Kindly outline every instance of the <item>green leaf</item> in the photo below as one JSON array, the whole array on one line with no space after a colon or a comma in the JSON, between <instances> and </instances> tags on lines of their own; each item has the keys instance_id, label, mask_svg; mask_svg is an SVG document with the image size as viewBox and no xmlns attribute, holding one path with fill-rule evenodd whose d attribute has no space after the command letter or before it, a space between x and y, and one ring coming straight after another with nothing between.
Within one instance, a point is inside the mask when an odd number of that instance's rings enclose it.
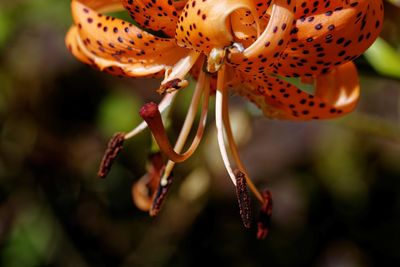
<instances>
[{"instance_id":1,"label":"green leaf","mask_svg":"<svg viewBox=\"0 0 400 267\"><path fill-rule=\"evenodd\" d=\"M111 136L113 133L123 131L129 131L141 122L138 112L140 107L140 104L138 100L131 96L120 93L118 91L114 91L107 97L106 97L100 106L98 122L101 130L105 136Z\"/></svg>"},{"instance_id":2,"label":"green leaf","mask_svg":"<svg viewBox=\"0 0 400 267\"><path fill-rule=\"evenodd\" d=\"M392 77L396 78L400 78L400 54L384 40L382 38L378 38L374 44L366 51L364 55L374 69L379 73L383 75Z\"/></svg>"}]
</instances>

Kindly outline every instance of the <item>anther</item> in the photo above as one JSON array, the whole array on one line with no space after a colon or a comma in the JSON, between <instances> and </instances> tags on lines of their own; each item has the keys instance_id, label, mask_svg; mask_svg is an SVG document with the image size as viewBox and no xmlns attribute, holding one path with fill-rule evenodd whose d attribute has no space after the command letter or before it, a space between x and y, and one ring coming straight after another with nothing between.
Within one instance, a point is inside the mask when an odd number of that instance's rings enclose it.
<instances>
[{"instance_id":1,"label":"anther","mask_svg":"<svg viewBox=\"0 0 400 267\"><path fill-rule=\"evenodd\" d=\"M181 89L187 87L189 84L187 80L183 80L178 78L175 78L163 84L157 89L157 93L163 95L167 93L171 93Z\"/></svg>"},{"instance_id":2,"label":"anther","mask_svg":"<svg viewBox=\"0 0 400 267\"><path fill-rule=\"evenodd\" d=\"M149 155L147 166L147 173L134 183L132 187L132 197L135 204L138 208L144 211L149 211L151 207L152 203L153 197L158 188L163 171L165 166L161 153L157 152Z\"/></svg>"},{"instance_id":3,"label":"anther","mask_svg":"<svg viewBox=\"0 0 400 267\"><path fill-rule=\"evenodd\" d=\"M245 177L245 174L241 171L237 169L234 172L236 179L236 193L238 201L240 213L243 223L246 228L250 228L251 226L252 219L251 200L248 192L247 185Z\"/></svg>"},{"instance_id":4,"label":"anther","mask_svg":"<svg viewBox=\"0 0 400 267\"><path fill-rule=\"evenodd\" d=\"M262 194L263 200L264 200L259 213L259 216L257 224L258 229L257 236L258 239L265 239L268 235L271 224L272 206L273 208L272 196L269 190L264 190Z\"/></svg>"},{"instance_id":5,"label":"anther","mask_svg":"<svg viewBox=\"0 0 400 267\"><path fill-rule=\"evenodd\" d=\"M105 178L106 176L109 172L111 168L114 161L122 149L125 138L125 133L116 133L110 140L100 165L98 172L98 176L101 178Z\"/></svg>"},{"instance_id":6,"label":"anther","mask_svg":"<svg viewBox=\"0 0 400 267\"><path fill-rule=\"evenodd\" d=\"M165 200L167 193L168 193L171 186L172 184L173 176L172 172L166 179L167 183L165 184L159 183L157 190L154 195L152 205L149 212L150 216L154 217L158 215Z\"/></svg>"}]
</instances>

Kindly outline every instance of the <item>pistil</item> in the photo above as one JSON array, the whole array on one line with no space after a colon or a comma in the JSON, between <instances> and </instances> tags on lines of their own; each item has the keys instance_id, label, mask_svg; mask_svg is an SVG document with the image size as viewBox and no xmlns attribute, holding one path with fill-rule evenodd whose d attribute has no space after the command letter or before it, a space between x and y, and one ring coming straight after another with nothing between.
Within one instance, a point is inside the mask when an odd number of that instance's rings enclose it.
<instances>
[{"instance_id":1,"label":"pistil","mask_svg":"<svg viewBox=\"0 0 400 267\"><path fill-rule=\"evenodd\" d=\"M187 122L182 129L182 137L178 144L179 150L175 151L170 142L166 133L158 107L155 103L148 103L143 106L140 111L141 117L146 121L161 151L166 154L171 161L178 162L183 162L193 154L199 144L204 131L205 119L207 113L208 101L208 92L205 94L204 99L202 118L200 120L196 135L190 146L185 153L181 154L179 153L191 129L194 118L195 110L197 109L204 87L206 80L207 88L209 87L209 78L203 74L196 87L192 103L193 107Z\"/></svg>"},{"instance_id":2,"label":"pistil","mask_svg":"<svg viewBox=\"0 0 400 267\"><path fill-rule=\"evenodd\" d=\"M199 76L198 80L192 100L190 106L180 133L176 142L174 149L177 153L180 153L186 141L192 127L198 107L199 101L202 93L203 95L203 99L200 117L199 122L198 130L195 137L193 141L196 145L192 145L191 153L193 153L199 144L202 138L204 131L206 123L208 111L210 84L210 77L205 72L201 72ZM175 165L174 161L168 160L165 170L161 179L161 185L167 184L168 180L167 180L171 173Z\"/></svg>"}]
</instances>

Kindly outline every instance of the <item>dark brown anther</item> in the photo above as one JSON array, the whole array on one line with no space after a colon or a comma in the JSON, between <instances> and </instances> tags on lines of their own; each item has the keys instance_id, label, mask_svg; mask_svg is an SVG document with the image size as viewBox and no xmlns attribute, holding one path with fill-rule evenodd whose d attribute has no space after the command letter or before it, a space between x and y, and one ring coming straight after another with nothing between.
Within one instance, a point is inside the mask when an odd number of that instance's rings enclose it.
<instances>
[{"instance_id":1,"label":"dark brown anther","mask_svg":"<svg viewBox=\"0 0 400 267\"><path fill-rule=\"evenodd\" d=\"M262 194L264 201L260 210L257 226L258 226L257 238L261 240L266 238L269 232L269 231L271 224L272 206L273 208L272 196L269 190L264 190Z\"/></svg>"},{"instance_id":2,"label":"dark brown anther","mask_svg":"<svg viewBox=\"0 0 400 267\"><path fill-rule=\"evenodd\" d=\"M160 94L163 95L166 93L170 93L188 86L188 81L177 78L175 78L161 85L159 89L156 91Z\"/></svg>"},{"instance_id":3,"label":"dark brown anther","mask_svg":"<svg viewBox=\"0 0 400 267\"><path fill-rule=\"evenodd\" d=\"M242 171L236 169L234 172L236 179L236 193L238 201L240 213L243 223L246 228L250 228L251 226L252 219L251 200L248 191L245 175Z\"/></svg>"},{"instance_id":4,"label":"dark brown anther","mask_svg":"<svg viewBox=\"0 0 400 267\"><path fill-rule=\"evenodd\" d=\"M125 138L125 133L116 133L110 140L100 165L98 172L98 176L101 178L105 178L106 176L109 172L111 168L114 161L122 149Z\"/></svg>"},{"instance_id":5,"label":"dark brown anther","mask_svg":"<svg viewBox=\"0 0 400 267\"><path fill-rule=\"evenodd\" d=\"M156 192L153 198L153 202L149 212L150 216L154 217L158 215L165 200L167 194L172 184L173 177L172 173L166 180L164 185L162 179L159 184ZM162 178L163 174L161 174Z\"/></svg>"},{"instance_id":6,"label":"dark brown anther","mask_svg":"<svg viewBox=\"0 0 400 267\"><path fill-rule=\"evenodd\" d=\"M133 200L136 206L140 209L144 211L149 211L151 207L152 203L153 197L157 191L160 180L163 170L165 166L161 153L157 152L149 155L147 166L147 173L134 183L132 187L132 194Z\"/></svg>"}]
</instances>

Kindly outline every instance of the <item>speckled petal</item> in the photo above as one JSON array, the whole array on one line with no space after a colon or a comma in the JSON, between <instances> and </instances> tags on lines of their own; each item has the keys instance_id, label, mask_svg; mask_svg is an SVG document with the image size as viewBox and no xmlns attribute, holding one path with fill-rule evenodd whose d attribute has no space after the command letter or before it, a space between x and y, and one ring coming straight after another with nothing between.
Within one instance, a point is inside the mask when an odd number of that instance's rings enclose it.
<instances>
[{"instance_id":1,"label":"speckled petal","mask_svg":"<svg viewBox=\"0 0 400 267\"><path fill-rule=\"evenodd\" d=\"M173 0L122 0L123 4L130 14L133 19L144 28L149 29L156 31L162 31L169 36L174 36L175 32L176 25L179 14L175 7Z\"/></svg>"},{"instance_id":2,"label":"speckled petal","mask_svg":"<svg viewBox=\"0 0 400 267\"><path fill-rule=\"evenodd\" d=\"M366 0L362 1L350 1L344 6L331 4L328 8L324 8L323 12L301 16L291 30L291 40L284 52L282 57L274 63L274 71L280 75L293 77L300 76L313 76L328 72L334 67L349 61L353 60L362 54L375 40L380 33L383 20L383 8L382 1L378 0Z\"/></svg>"},{"instance_id":3,"label":"speckled petal","mask_svg":"<svg viewBox=\"0 0 400 267\"><path fill-rule=\"evenodd\" d=\"M280 57L290 40L290 29L294 20L294 15L295 1L277 0L272 3L272 9L268 24L263 32L255 42L245 49L243 53L235 53L230 55L227 62L233 66L247 73L252 73L256 75L261 72L269 73L273 71L272 66L273 62Z\"/></svg>"},{"instance_id":4,"label":"speckled petal","mask_svg":"<svg viewBox=\"0 0 400 267\"><path fill-rule=\"evenodd\" d=\"M230 15L234 12L241 9L248 11L257 18L254 2L251 0L227 0L209 1L189 0L181 14L178 23L176 31L176 37L178 45L206 53L207 54L214 48L224 48L232 44L233 38L231 31L231 24L229 18Z\"/></svg>"},{"instance_id":5,"label":"speckled petal","mask_svg":"<svg viewBox=\"0 0 400 267\"><path fill-rule=\"evenodd\" d=\"M356 107L358 100L360 91L357 71L353 63L349 62L336 68L327 74L321 75L316 79L314 95L304 92L293 85L277 77L269 76L264 76L264 78L255 78L249 75L246 77L237 75L237 79L242 79L242 85L233 87L239 94L247 98L261 109L265 116L285 120L298 120L329 119L339 117L350 112Z\"/></svg>"},{"instance_id":6,"label":"speckled petal","mask_svg":"<svg viewBox=\"0 0 400 267\"><path fill-rule=\"evenodd\" d=\"M68 50L79 60L84 63L90 65L94 63L92 59L84 54L79 46L77 42L78 30L76 26L72 26L69 30L66 36L66 42Z\"/></svg>"},{"instance_id":7,"label":"speckled petal","mask_svg":"<svg viewBox=\"0 0 400 267\"><path fill-rule=\"evenodd\" d=\"M273 1L271 0L255 0L256 9L259 17L259 19L261 19L267 14L267 10L268 10L270 6Z\"/></svg>"},{"instance_id":8,"label":"speckled petal","mask_svg":"<svg viewBox=\"0 0 400 267\"><path fill-rule=\"evenodd\" d=\"M71 33L66 40L68 46L77 46L80 50L80 54L90 59L93 65L101 70L105 70L117 75L134 76L146 76L161 72L172 66L182 58L188 54L189 50L183 49L176 46L173 39L160 38L146 32L133 25L122 20L103 15L93 10L79 1L72 1L72 11L75 24L78 30ZM106 6L96 6L101 10ZM82 59L81 55L78 59Z\"/></svg>"}]
</instances>

